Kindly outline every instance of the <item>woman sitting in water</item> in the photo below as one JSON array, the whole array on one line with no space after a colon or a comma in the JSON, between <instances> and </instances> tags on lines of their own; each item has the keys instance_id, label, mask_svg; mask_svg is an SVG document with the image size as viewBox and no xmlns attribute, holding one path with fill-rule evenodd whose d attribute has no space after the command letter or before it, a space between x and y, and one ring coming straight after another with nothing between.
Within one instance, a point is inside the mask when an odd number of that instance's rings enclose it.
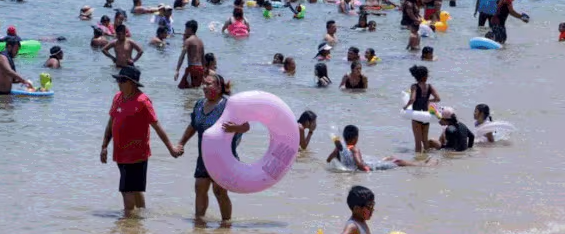
<instances>
[{"instance_id":1,"label":"woman sitting in water","mask_svg":"<svg viewBox=\"0 0 565 234\"><path fill-rule=\"evenodd\" d=\"M298 122L300 140L299 144L301 149L306 149L310 142L311 137L313 134L316 128L317 124L316 122L317 116L314 112L308 110L302 113L297 122ZM306 136L305 132L307 128L309 130L307 135Z\"/></svg>"},{"instance_id":2,"label":"woman sitting in water","mask_svg":"<svg viewBox=\"0 0 565 234\"><path fill-rule=\"evenodd\" d=\"M319 61L323 61L331 59L331 54L330 50L333 48L331 46L324 42L318 46L318 52L316 56L314 58L318 60Z\"/></svg>"},{"instance_id":3,"label":"woman sitting in water","mask_svg":"<svg viewBox=\"0 0 565 234\"><path fill-rule=\"evenodd\" d=\"M349 74L344 75L344 76L340 85L340 88L351 89L366 89L368 86L368 80L366 76L362 74L362 66L360 62L356 61L351 64L351 73Z\"/></svg>"},{"instance_id":4,"label":"woman sitting in water","mask_svg":"<svg viewBox=\"0 0 565 234\"><path fill-rule=\"evenodd\" d=\"M430 140L429 144L431 148L439 149L443 149L461 152L473 147L475 135L466 127L466 125L458 121L456 117L455 112L452 107L443 107L441 113L441 119L439 123L443 126L447 126L442 134L438 140Z\"/></svg>"},{"instance_id":5,"label":"woman sitting in water","mask_svg":"<svg viewBox=\"0 0 565 234\"><path fill-rule=\"evenodd\" d=\"M488 105L484 104L481 104L477 105L474 111L474 119L476 120L475 125L475 127L478 127L485 123L490 122L492 122L492 118L490 114L490 109ZM488 142L494 142L494 136L492 132L490 132L484 135L487 138Z\"/></svg>"},{"instance_id":6,"label":"woman sitting in water","mask_svg":"<svg viewBox=\"0 0 565 234\"><path fill-rule=\"evenodd\" d=\"M205 74L206 76L211 75L216 75L217 64L216 61L215 55L212 53L208 53L204 55L205 63Z\"/></svg>"},{"instance_id":7,"label":"woman sitting in water","mask_svg":"<svg viewBox=\"0 0 565 234\"><path fill-rule=\"evenodd\" d=\"M329 77L328 78L328 73L326 64L322 63L319 63L315 65L315 74L317 82L317 86L320 87L326 87L330 84L332 83Z\"/></svg>"},{"instance_id":8,"label":"woman sitting in water","mask_svg":"<svg viewBox=\"0 0 565 234\"><path fill-rule=\"evenodd\" d=\"M243 10L240 8L234 8L233 12L233 16L228 19L225 23L221 31L225 32L226 29L231 32L236 30L244 30L248 32L249 33L250 32L250 28L249 24L247 20L244 16Z\"/></svg>"}]
</instances>

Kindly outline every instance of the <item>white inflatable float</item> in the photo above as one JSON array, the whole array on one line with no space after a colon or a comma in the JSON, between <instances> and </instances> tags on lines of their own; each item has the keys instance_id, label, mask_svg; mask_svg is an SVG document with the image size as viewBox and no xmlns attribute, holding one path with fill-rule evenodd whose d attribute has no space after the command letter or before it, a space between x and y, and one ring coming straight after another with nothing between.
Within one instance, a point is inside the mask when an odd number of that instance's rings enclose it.
<instances>
[{"instance_id":1,"label":"white inflatable float","mask_svg":"<svg viewBox=\"0 0 565 234\"><path fill-rule=\"evenodd\" d=\"M424 123L429 123L433 120L437 120L438 118L437 116L432 114L428 111L416 111L412 110L412 105L411 105L405 110L401 110L401 116L406 119L409 119L417 121ZM409 102L410 98L410 93L403 91L402 92L402 104L403 106L407 104Z\"/></svg>"},{"instance_id":2,"label":"white inflatable float","mask_svg":"<svg viewBox=\"0 0 565 234\"><path fill-rule=\"evenodd\" d=\"M511 134L517 130L511 123L504 121L494 121L492 122L487 122L477 126L475 130L476 142L487 142L485 135L489 133L493 133L494 138L495 142L498 141L507 139Z\"/></svg>"}]
</instances>

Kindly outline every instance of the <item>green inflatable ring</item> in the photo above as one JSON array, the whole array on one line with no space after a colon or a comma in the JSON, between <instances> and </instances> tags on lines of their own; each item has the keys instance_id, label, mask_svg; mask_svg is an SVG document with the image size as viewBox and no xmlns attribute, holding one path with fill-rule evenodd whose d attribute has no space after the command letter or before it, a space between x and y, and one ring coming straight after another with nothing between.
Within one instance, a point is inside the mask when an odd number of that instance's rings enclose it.
<instances>
[{"instance_id":1,"label":"green inflatable ring","mask_svg":"<svg viewBox=\"0 0 565 234\"><path fill-rule=\"evenodd\" d=\"M41 48L41 44L39 41L33 40L24 40L26 41L21 41L21 46L19 50L18 55L24 55L37 54ZM0 51L3 51L5 48L6 43L4 42L0 42Z\"/></svg>"}]
</instances>

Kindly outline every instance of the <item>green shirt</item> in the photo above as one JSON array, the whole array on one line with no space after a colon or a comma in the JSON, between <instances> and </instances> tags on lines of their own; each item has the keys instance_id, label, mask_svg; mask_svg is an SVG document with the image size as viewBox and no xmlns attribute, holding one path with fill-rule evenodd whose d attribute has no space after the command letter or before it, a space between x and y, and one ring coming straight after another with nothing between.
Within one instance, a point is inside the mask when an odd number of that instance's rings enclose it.
<instances>
[{"instance_id":1,"label":"green shirt","mask_svg":"<svg viewBox=\"0 0 565 234\"><path fill-rule=\"evenodd\" d=\"M263 12L263 16L266 18L272 18L272 14L271 11L265 9Z\"/></svg>"}]
</instances>

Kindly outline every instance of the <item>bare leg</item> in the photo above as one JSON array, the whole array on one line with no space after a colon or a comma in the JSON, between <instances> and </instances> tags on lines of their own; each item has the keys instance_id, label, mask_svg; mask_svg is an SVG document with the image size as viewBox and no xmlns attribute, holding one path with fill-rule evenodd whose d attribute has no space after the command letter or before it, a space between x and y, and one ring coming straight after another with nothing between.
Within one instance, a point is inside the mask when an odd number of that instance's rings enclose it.
<instances>
[{"instance_id":1,"label":"bare leg","mask_svg":"<svg viewBox=\"0 0 565 234\"><path fill-rule=\"evenodd\" d=\"M207 178L196 178L195 183L195 191L196 195L195 200L195 213L196 219L198 219L204 217L207 209L209 201L208 196L208 191L210 187L211 181L211 179Z\"/></svg>"},{"instance_id":2,"label":"bare leg","mask_svg":"<svg viewBox=\"0 0 565 234\"><path fill-rule=\"evenodd\" d=\"M142 192L134 192L135 198L135 207L138 208L145 208L145 202L144 193Z\"/></svg>"},{"instance_id":3,"label":"bare leg","mask_svg":"<svg viewBox=\"0 0 565 234\"><path fill-rule=\"evenodd\" d=\"M126 218L131 217L133 211L135 207L136 200L135 199L135 193L133 192L122 192L123 199L124 203L124 215Z\"/></svg>"},{"instance_id":4,"label":"bare leg","mask_svg":"<svg viewBox=\"0 0 565 234\"><path fill-rule=\"evenodd\" d=\"M429 147L433 148L437 150L441 149L442 143L441 145L440 141L432 139L428 141L428 143Z\"/></svg>"},{"instance_id":5,"label":"bare leg","mask_svg":"<svg viewBox=\"0 0 565 234\"><path fill-rule=\"evenodd\" d=\"M429 148L428 136L429 130L429 124L424 124L426 125L422 125L422 143L424 146L424 150L426 150L426 152Z\"/></svg>"},{"instance_id":6,"label":"bare leg","mask_svg":"<svg viewBox=\"0 0 565 234\"><path fill-rule=\"evenodd\" d=\"M422 137L421 139L422 134L422 130L420 126L421 124L413 120L412 123L412 127L415 140L415 152L420 153L422 150Z\"/></svg>"},{"instance_id":7,"label":"bare leg","mask_svg":"<svg viewBox=\"0 0 565 234\"><path fill-rule=\"evenodd\" d=\"M232 204L228 194L228 191L217 184L213 182L213 191L217 199L219 205L222 218L223 221L231 220L232 210Z\"/></svg>"}]
</instances>

